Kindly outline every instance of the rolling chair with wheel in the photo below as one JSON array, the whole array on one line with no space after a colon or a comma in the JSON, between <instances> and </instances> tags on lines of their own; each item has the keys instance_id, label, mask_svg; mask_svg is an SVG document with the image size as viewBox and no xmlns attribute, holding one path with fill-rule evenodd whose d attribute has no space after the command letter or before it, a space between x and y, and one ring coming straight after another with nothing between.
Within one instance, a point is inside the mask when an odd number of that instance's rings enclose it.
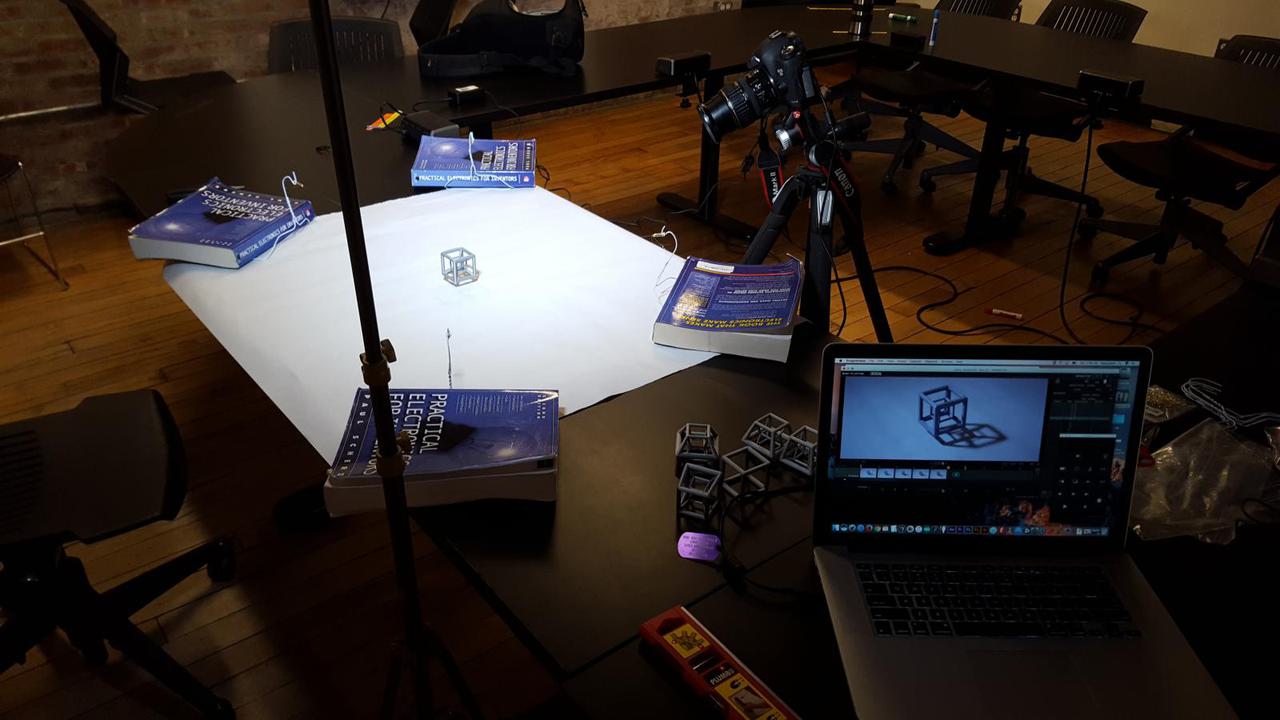
<instances>
[{"instance_id":1,"label":"rolling chair with wheel","mask_svg":"<svg viewBox=\"0 0 1280 720\"><path fill-rule=\"evenodd\" d=\"M65 553L64 543L76 539L90 544L177 514L186 493L186 461L176 426L161 396L152 390L145 390L88 398L73 410L0 426L0 603L5 619L0 626L0 673L26 660L26 653L59 627L92 666L106 662L108 642L209 718L234 718L230 704L218 697L130 621L129 617L202 567L214 581L229 581L234 573L234 551L229 540L221 539L202 545L100 593L89 584L82 561Z\"/></svg>"},{"instance_id":2,"label":"rolling chair with wheel","mask_svg":"<svg viewBox=\"0 0 1280 720\"><path fill-rule=\"evenodd\" d=\"M1149 255L1156 264L1163 264L1180 236L1240 277L1248 275L1247 265L1227 248L1223 223L1190 206L1193 199L1239 210L1248 198L1280 174L1280 142L1244 133L1185 128L1160 141L1107 143L1098 147L1098 157L1115 173L1133 182L1157 189L1156 197L1166 203L1159 224L1149 224L1092 219L1082 220L1078 231L1082 239L1090 239L1098 232L1109 232L1137 242L1095 264L1092 281L1096 287L1106 283L1111 267ZM1214 57L1274 71L1280 86L1280 39L1239 35L1220 43Z\"/></svg>"},{"instance_id":3,"label":"rolling chair with wheel","mask_svg":"<svg viewBox=\"0 0 1280 720\"><path fill-rule=\"evenodd\" d=\"M1020 221L1026 214L1017 204L1021 195L1032 194L1084 204L1089 217L1100 217L1104 211L1099 201L1078 191L1036 176L1030 168L1029 139L1034 136L1049 137L1074 142L1080 138L1088 124L1088 108L1083 102L1041 91L1022 91L1011 105L1011 117L1007 118L1007 135L1018 142L1016 146L1004 151L1000 165L1006 172L1006 194L1002 212L1008 220ZM1119 0L1052 0L1035 24L1060 31L1122 42L1132 42L1146 15L1145 9ZM959 162L922 170L919 181L922 191L931 192L936 188L935 177L976 172L979 160L975 157ZM964 111L980 120L991 123L994 114L993 97L988 91L964 103Z\"/></svg>"},{"instance_id":4,"label":"rolling chair with wheel","mask_svg":"<svg viewBox=\"0 0 1280 720\"><path fill-rule=\"evenodd\" d=\"M888 68L876 66L861 66L853 77L831 89L833 98L844 99L846 107L881 115L904 117L904 133L901 138L886 138L848 144L849 150L893 155L882 179L881 189L889 195L897 192L895 177L900 167L911 168L928 143L968 158L978 158L979 151L940 129L924 118L925 113L955 117L960 113L962 99L975 92L979 81L968 82L921 69L916 62L904 68ZM1012 18L1021 0L939 0L936 8L949 13L980 15L1008 20Z\"/></svg>"},{"instance_id":5,"label":"rolling chair with wheel","mask_svg":"<svg viewBox=\"0 0 1280 720\"><path fill-rule=\"evenodd\" d=\"M129 58L118 44L115 32L84 0L60 0L68 9L99 61L101 98L104 106L115 107L142 114L151 113L162 107L195 98L215 87L234 84L236 80L226 73L219 71L205 72L169 78L141 81L129 77Z\"/></svg>"}]
</instances>

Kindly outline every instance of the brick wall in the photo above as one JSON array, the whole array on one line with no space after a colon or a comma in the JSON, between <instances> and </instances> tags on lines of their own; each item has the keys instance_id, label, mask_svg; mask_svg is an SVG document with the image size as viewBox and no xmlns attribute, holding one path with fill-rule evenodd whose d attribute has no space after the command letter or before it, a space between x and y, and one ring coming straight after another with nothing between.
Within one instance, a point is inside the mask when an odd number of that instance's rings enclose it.
<instances>
[{"instance_id":1,"label":"brick wall","mask_svg":"<svg viewBox=\"0 0 1280 720\"><path fill-rule=\"evenodd\" d=\"M307 15L307 0L88 0L90 4L115 31L131 62L130 75L143 80L220 69L241 80L265 74L269 26L276 20ZM98 102L98 63L65 6L56 0L0 0L0 116L64 106ZM101 173L105 145L136 117L96 107L26 118L0 120L0 152L22 156L37 187L38 200L46 208L95 205L117 200L118 194ZM587 0L588 28L608 27L711 11L717 0ZM406 24L418 0L332 0L335 14L378 16L386 5L387 17L401 22L407 51L415 46Z\"/></svg>"}]
</instances>

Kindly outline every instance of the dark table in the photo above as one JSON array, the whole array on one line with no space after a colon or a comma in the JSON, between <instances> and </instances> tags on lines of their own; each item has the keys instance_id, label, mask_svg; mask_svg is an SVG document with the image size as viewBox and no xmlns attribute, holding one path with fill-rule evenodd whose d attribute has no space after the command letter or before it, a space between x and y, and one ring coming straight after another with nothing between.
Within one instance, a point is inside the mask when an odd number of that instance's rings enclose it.
<instances>
[{"instance_id":1,"label":"dark table","mask_svg":"<svg viewBox=\"0 0 1280 720\"><path fill-rule=\"evenodd\" d=\"M1280 632L1270 620L1280 581L1271 570L1280 547L1280 531L1259 527L1243 529L1236 543L1226 547L1210 546L1188 537L1149 542L1130 537L1131 554L1228 700L1242 717L1275 717L1280 708L1270 681L1280 669L1280 662L1266 652L1280 642ZM795 598L748 587L725 587L685 605L689 610L758 676L804 717L852 718L853 709L812 558L812 543L806 538L754 569L749 576L768 585L792 588L805 593ZM1274 376L1280 353L1267 337L1265 319L1280 311L1280 299L1275 294L1245 289L1152 344L1155 355L1153 382L1175 390L1187 377L1202 376L1226 380L1224 399L1242 409L1274 408L1280 396L1280 380ZM608 718L653 717L691 719L709 717L680 684L642 654L635 639L564 683L567 698L587 717Z\"/></svg>"},{"instance_id":2,"label":"dark table","mask_svg":"<svg viewBox=\"0 0 1280 720\"><path fill-rule=\"evenodd\" d=\"M726 74L740 72L759 42L775 29L793 29L805 38L815 60L827 59L849 51L854 45L846 32L849 14L794 6L729 11L592 31L586 35L586 53L575 76L561 77L526 68L468 79L489 92L484 103L456 109L441 101L463 79L424 79L419 75L416 55L385 64L341 70L361 201L365 204L406 196L412 191L407 176L416 148L405 145L396 133L364 132L364 127L378 116L380 104L388 101L405 110L425 99L420 109L428 110L486 137L495 121L650 91L679 84L677 79L656 77L654 67L657 57L710 51L713 65L707 79L707 93L716 91ZM212 90L193 104L165 109L134 122L108 149L107 173L141 215L150 215L169 205L171 192L196 188L212 176L270 193L284 174L296 169L319 213L339 210L318 76L314 71L265 76ZM713 189L718 168L718 146L703 143L703 214L714 215ZM887 23L884 11L877 22Z\"/></svg>"},{"instance_id":3,"label":"dark table","mask_svg":"<svg viewBox=\"0 0 1280 720\"><path fill-rule=\"evenodd\" d=\"M1092 38L1035 25L979 16L943 13L936 47L913 53L889 46L888 36L875 35L858 49L868 59L886 55L916 59L928 68L990 78L993 114L984 131L980 161L963 235L956 238L952 250L1007 235L1008 224L991 216L992 200L1000 172L998 161L1006 139L1004 117L1020 92L1038 88L1069 97L1080 97L1075 89L1079 71L1084 69L1145 80L1145 88L1140 101L1125 114L1138 121L1157 119L1193 126L1211 126L1271 142L1280 137L1280 99L1274 71L1218 59L1139 44ZM894 30L913 34L928 33L928 26L903 26Z\"/></svg>"},{"instance_id":4,"label":"dark table","mask_svg":"<svg viewBox=\"0 0 1280 720\"><path fill-rule=\"evenodd\" d=\"M563 677L570 675L633 638L641 622L663 610L709 595L725 583L713 567L681 559L676 553L674 442L676 432L687 422L709 422L719 433L722 453L741 447L741 436L753 420L771 411L794 424L816 426L820 350L835 337L800 331L787 364L727 356L718 357L569 416L561 424L558 500L553 507L495 503L418 510L414 517L459 564L524 641ZM747 526L741 530L731 521L726 529L736 557L747 566L756 566L811 534L810 492L776 497L760 513L741 515ZM799 482L794 476L778 472L774 486Z\"/></svg>"}]
</instances>

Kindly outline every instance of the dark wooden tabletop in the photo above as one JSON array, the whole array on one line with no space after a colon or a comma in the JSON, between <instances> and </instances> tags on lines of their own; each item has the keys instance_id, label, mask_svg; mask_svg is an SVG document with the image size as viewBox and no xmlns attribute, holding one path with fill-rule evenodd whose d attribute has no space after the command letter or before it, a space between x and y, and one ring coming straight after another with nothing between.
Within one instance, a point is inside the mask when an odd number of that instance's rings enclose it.
<instances>
[{"instance_id":1,"label":"dark wooden tabletop","mask_svg":"<svg viewBox=\"0 0 1280 720\"><path fill-rule=\"evenodd\" d=\"M835 338L802 331L796 338L788 364L720 356L567 417L561 423L558 499L554 505L492 503L416 510L415 518L462 567L535 651L565 676L633 638L641 622L662 610L709 595L724 583L716 568L680 558L676 550L674 447L676 432L687 422L709 422L719 433L722 453L737 449L750 422L771 411L796 425L816 426L818 363L823 345ZM738 561L755 566L811 534L810 491L774 498L758 513L733 513L746 524L728 523L726 531ZM774 488L799 483L791 473L778 472L772 481Z\"/></svg>"}]
</instances>

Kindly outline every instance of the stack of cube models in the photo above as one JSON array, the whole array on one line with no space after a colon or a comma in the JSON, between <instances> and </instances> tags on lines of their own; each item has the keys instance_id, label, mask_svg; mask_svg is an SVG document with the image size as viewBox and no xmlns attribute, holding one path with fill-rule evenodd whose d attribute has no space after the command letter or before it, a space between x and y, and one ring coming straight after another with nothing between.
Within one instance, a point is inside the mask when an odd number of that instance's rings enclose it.
<instances>
[{"instance_id":1,"label":"stack of cube models","mask_svg":"<svg viewBox=\"0 0 1280 720\"><path fill-rule=\"evenodd\" d=\"M770 412L754 421L742 437L743 446L722 456L719 451L719 436L711 425L704 423L687 423L676 434L677 519L709 524L720 511L726 496L730 501L746 494L767 491L771 469L777 464L810 481L814 474L818 433L813 427L803 425L793 431L788 421Z\"/></svg>"}]
</instances>

